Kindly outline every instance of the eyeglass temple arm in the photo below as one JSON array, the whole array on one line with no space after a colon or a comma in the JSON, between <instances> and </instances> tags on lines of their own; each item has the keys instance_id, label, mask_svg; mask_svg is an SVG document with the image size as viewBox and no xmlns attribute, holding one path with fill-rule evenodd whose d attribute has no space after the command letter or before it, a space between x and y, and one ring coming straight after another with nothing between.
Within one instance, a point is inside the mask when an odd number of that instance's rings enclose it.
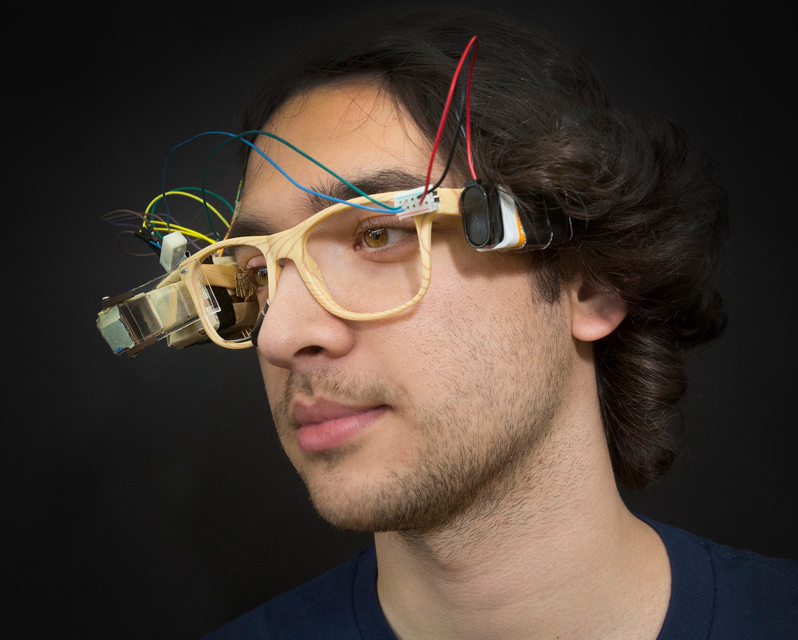
<instances>
[{"instance_id":1,"label":"eyeglass temple arm","mask_svg":"<svg viewBox=\"0 0 798 640\"><path fill-rule=\"evenodd\" d=\"M463 189L438 188L439 206L439 210L436 212L440 215L460 215L460 195Z\"/></svg>"}]
</instances>

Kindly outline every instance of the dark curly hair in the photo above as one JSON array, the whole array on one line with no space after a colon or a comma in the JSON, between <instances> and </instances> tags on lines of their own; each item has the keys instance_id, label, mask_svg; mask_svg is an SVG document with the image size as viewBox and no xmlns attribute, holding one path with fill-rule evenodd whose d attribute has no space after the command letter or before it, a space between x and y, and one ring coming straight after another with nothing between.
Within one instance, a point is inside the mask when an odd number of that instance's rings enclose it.
<instances>
[{"instance_id":1,"label":"dark curly hair","mask_svg":"<svg viewBox=\"0 0 798 640\"><path fill-rule=\"evenodd\" d=\"M675 446L670 426L686 385L684 354L719 337L728 322L713 281L722 261L729 227L727 196L715 177L711 158L691 145L684 130L672 120L658 115L623 111L611 105L599 75L586 56L551 35L502 15L479 10L434 8L368 16L365 20L324 30L279 67L271 69L260 90L253 95L242 122L243 130L261 129L286 100L321 85L358 74L375 78L415 121L430 140L435 137L455 66L472 34L480 36L471 97L473 152L477 173L483 181L506 186L527 215L570 216L575 230L572 241L537 253L536 268L541 293L550 303L558 299L561 284L578 275L594 285L615 289L628 305L628 315L612 334L594 344L600 405L615 475L629 488L642 488L665 473L674 462ZM442 145L454 139L456 118L449 118ZM465 158L462 152L454 161L465 174Z\"/></svg>"}]
</instances>

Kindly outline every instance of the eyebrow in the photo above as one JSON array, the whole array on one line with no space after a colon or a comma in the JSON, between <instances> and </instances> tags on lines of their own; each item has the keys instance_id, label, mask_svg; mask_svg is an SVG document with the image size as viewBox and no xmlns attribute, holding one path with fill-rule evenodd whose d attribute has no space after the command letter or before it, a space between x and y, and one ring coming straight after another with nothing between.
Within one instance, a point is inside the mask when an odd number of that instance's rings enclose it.
<instances>
[{"instance_id":1,"label":"eyebrow","mask_svg":"<svg viewBox=\"0 0 798 640\"><path fill-rule=\"evenodd\" d=\"M350 182L356 188L369 195L406 190L417 187L423 186L425 178L402 170L382 170L368 174L354 177ZM325 181L313 185L312 189L317 192L343 200L347 200L362 196L356 190L330 176ZM316 195L308 194L308 200L307 213L313 214L335 203ZM379 205L367 204L367 206L375 206L379 209Z\"/></svg>"},{"instance_id":2,"label":"eyebrow","mask_svg":"<svg viewBox=\"0 0 798 640\"><path fill-rule=\"evenodd\" d=\"M242 208L239 212L232 224L227 236L228 239L237 237L254 236L260 236L273 235L279 231L263 216L250 210Z\"/></svg>"},{"instance_id":3,"label":"eyebrow","mask_svg":"<svg viewBox=\"0 0 798 640\"><path fill-rule=\"evenodd\" d=\"M385 169L354 177L350 182L353 186L370 195L410 189L423 186L426 177L395 169ZM243 208L233 223L227 237L231 238L244 236L271 235L280 231L269 219L268 211L256 210ZM362 196L356 190L331 176L323 181L313 184L310 188L318 193L342 200L347 200ZM303 208L305 213L310 216L334 204L330 199L314 194L307 194L307 199ZM367 206L379 207L368 202Z\"/></svg>"}]
</instances>

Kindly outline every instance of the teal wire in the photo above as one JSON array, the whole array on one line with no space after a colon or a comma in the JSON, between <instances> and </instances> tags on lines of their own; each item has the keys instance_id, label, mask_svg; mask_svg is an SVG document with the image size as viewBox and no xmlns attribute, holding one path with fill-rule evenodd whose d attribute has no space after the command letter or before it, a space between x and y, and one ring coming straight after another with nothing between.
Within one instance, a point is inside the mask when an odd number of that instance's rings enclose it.
<instances>
[{"instance_id":1,"label":"teal wire","mask_svg":"<svg viewBox=\"0 0 798 640\"><path fill-rule=\"evenodd\" d=\"M252 130L237 135L236 138L240 138L246 135L253 134L258 134L275 139L295 151L318 166L362 196L367 198L371 202L391 211L396 212L402 211L402 207L390 207L384 203L378 201L359 189L314 158L289 142L273 134L259 130Z\"/></svg>"},{"instance_id":2,"label":"teal wire","mask_svg":"<svg viewBox=\"0 0 798 640\"><path fill-rule=\"evenodd\" d=\"M211 191L207 190L204 193L210 194L225 204L232 214L234 212L234 208L225 198ZM193 191L198 192L203 192L203 189L199 187L182 187L170 189L170 191L177 192ZM165 200L165 196L162 194L154 201L150 215L153 214L159 202Z\"/></svg>"},{"instance_id":3,"label":"teal wire","mask_svg":"<svg viewBox=\"0 0 798 640\"><path fill-rule=\"evenodd\" d=\"M293 184L304 191L335 202L346 202L336 198L310 190L297 183L264 153L248 140L241 138L250 134L258 134L275 139L305 157L359 194L381 208L375 209L361 205L350 205L358 208L373 211L389 211L395 213L402 211L403 207L392 207L376 200L341 177L312 157L285 140L273 134L259 130L252 130L236 135L228 132L216 131L211 131L198 134L172 148L167 155L162 172L162 198L166 211L166 219L167 229L170 228L170 214L168 201L165 197L166 189L166 173L169 160L174 151L200 137L208 135L224 135L230 138L214 148L209 155L204 168L201 188L203 205L208 223L211 230L218 240L222 240L213 225L207 203L206 193L213 193L205 190L205 184L207 172L211 158L218 149L232 141L238 139L252 148L265 158ZM243 183L243 176L240 181L236 202L238 201Z\"/></svg>"},{"instance_id":4,"label":"teal wire","mask_svg":"<svg viewBox=\"0 0 798 640\"><path fill-rule=\"evenodd\" d=\"M392 207L373 198L340 176L311 156L287 141L276 135L260 130L251 130L235 135L229 134L230 138L217 146L211 151L208 157L203 171L202 184L203 191L207 172L211 159L215 152L227 144L240 139L249 134L257 134L272 138L285 145L309 160L365 198L387 211L394 212L403 211L402 207ZM211 229L218 239L220 239L213 226L209 212L206 205L205 209L207 219ZM247 140L241 140L254 148L256 148ZM243 182L239 182L239 195L242 186ZM330 199L337 201L334 197Z\"/></svg>"},{"instance_id":5,"label":"teal wire","mask_svg":"<svg viewBox=\"0 0 798 640\"><path fill-rule=\"evenodd\" d=\"M231 213L234 213L234 207L223 197L211 191L204 191L207 193L215 197L227 206ZM203 190L199 187L183 187L176 189L170 189L173 191L191 191L202 192Z\"/></svg>"},{"instance_id":6,"label":"teal wire","mask_svg":"<svg viewBox=\"0 0 798 640\"><path fill-rule=\"evenodd\" d=\"M171 189L169 190L174 192L191 191L206 193L215 197L227 206L230 211L234 214L234 209L228 201L223 197L211 191L206 191L201 188L195 187L183 187ZM152 205L152 209L149 215L154 216L156 207L160 201L165 201L166 197L163 193L158 197ZM156 230L153 230L156 235L163 240L163 236ZM203 204L207 216L208 212L205 200L203 198ZM214 233L219 240L218 234L216 234L214 229Z\"/></svg>"}]
</instances>

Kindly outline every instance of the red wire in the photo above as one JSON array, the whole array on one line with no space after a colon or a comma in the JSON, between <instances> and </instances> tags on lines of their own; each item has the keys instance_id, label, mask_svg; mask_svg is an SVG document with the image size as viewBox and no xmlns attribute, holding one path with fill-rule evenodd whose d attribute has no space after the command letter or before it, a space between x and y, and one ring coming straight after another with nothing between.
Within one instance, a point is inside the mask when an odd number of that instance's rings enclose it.
<instances>
[{"instance_id":1,"label":"red wire","mask_svg":"<svg viewBox=\"0 0 798 640\"><path fill-rule=\"evenodd\" d=\"M478 49L478 38L475 34L469 42L462 55L453 77L437 133L432 150L425 183L425 188L420 199L421 203L427 194L430 182L430 178L435 157L449 112L451 103L459 76L465 60L472 45L474 46L474 52L471 61L466 91L467 107L467 130L466 134L468 161L473 178L476 179L471 152L470 121L470 101L471 79L475 60Z\"/></svg>"},{"instance_id":2,"label":"red wire","mask_svg":"<svg viewBox=\"0 0 798 640\"><path fill-rule=\"evenodd\" d=\"M471 118L470 101L472 77L475 59L478 51L478 39L475 43L474 52L472 56L467 83L466 96L467 105L466 106L467 111L466 118L466 136L467 158L473 180L477 180L477 178L473 162L471 142Z\"/></svg>"}]
</instances>

